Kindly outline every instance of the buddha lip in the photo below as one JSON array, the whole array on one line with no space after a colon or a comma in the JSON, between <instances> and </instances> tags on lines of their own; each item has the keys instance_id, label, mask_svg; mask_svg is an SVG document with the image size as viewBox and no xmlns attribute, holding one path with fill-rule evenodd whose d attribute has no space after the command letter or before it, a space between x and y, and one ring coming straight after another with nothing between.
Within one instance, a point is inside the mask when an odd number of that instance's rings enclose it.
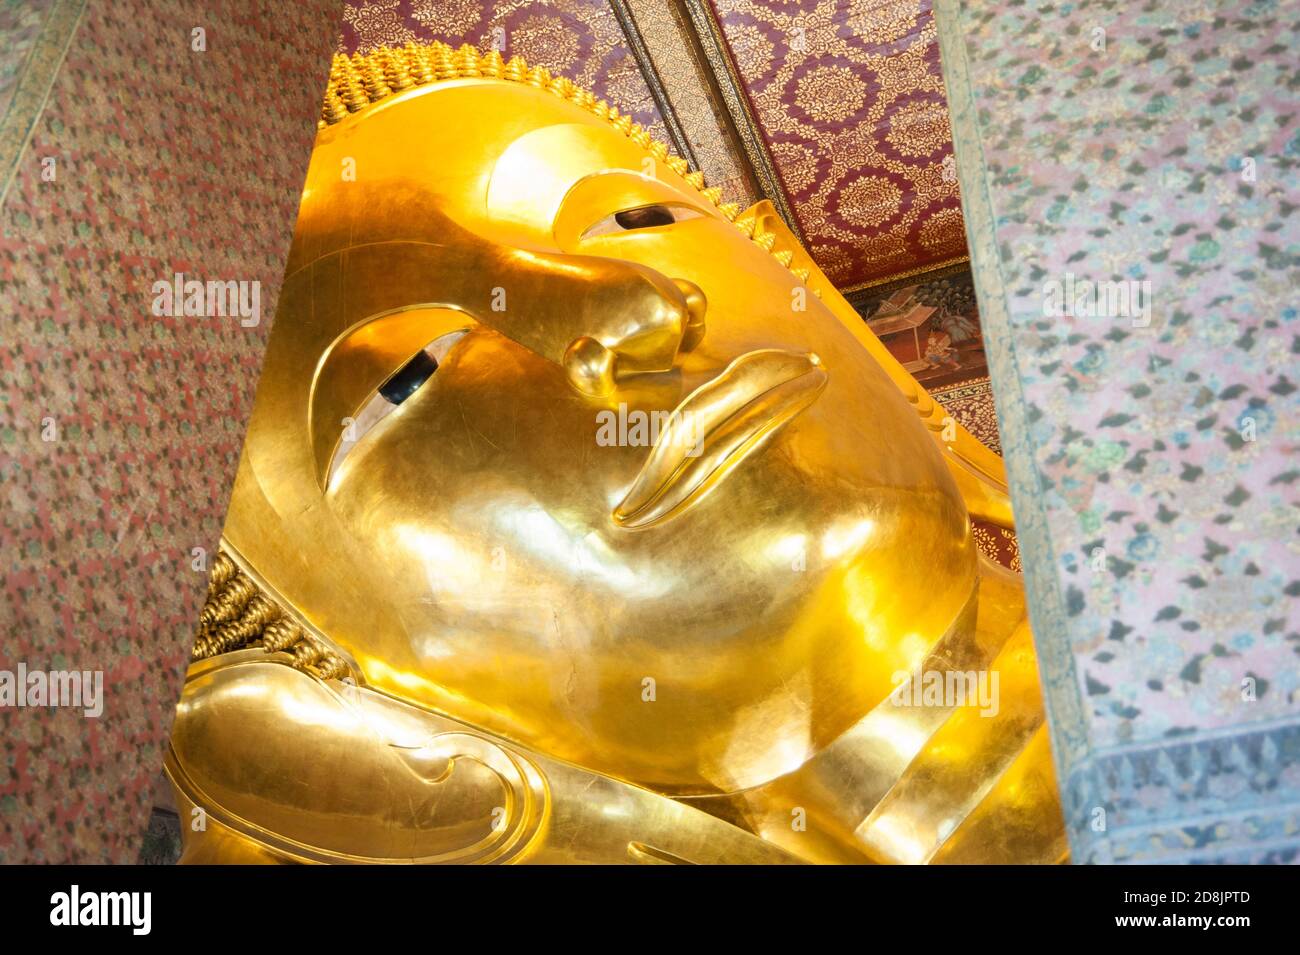
<instances>
[{"instance_id":1,"label":"buddha lip","mask_svg":"<svg viewBox=\"0 0 1300 955\"><path fill-rule=\"evenodd\" d=\"M824 389L829 377L815 354L766 349L749 352L733 360L722 372L684 398L670 416L640 471L611 516L617 525L631 529L655 526L681 513L702 498L769 436L812 404Z\"/></svg>"}]
</instances>

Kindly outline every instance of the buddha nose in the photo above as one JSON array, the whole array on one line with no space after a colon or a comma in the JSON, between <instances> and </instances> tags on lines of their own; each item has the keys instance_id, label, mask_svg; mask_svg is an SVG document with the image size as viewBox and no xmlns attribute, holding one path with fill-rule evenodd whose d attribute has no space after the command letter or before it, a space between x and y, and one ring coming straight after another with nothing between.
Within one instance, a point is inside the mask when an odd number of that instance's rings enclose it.
<instances>
[{"instance_id":1,"label":"buddha nose","mask_svg":"<svg viewBox=\"0 0 1300 955\"><path fill-rule=\"evenodd\" d=\"M573 386L585 394L596 396L611 394L619 379L631 375L671 370L679 352L692 350L702 340L705 330L706 297L698 285L685 279L669 279L649 269L639 270L639 286L633 295L624 295L619 307L604 312L606 331L600 335L583 335L573 340L566 349L562 364Z\"/></svg>"}]
</instances>

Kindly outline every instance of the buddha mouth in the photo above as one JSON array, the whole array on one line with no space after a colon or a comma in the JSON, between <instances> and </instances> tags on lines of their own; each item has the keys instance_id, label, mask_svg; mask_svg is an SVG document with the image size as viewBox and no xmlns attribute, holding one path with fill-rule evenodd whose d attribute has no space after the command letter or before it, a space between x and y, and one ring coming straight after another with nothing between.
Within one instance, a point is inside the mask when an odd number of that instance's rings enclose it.
<instances>
[{"instance_id":1,"label":"buddha mouth","mask_svg":"<svg viewBox=\"0 0 1300 955\"><path fill-rule=\"evenodd\" d=\"M617 525L630 529L650 527L674 518L700 500L769 436L809 407L823 391L829 377L816 355L765 348L739 356L718 375L685 397L673 412L637 476L611 516Z\"/></svg>"}]
</instances>

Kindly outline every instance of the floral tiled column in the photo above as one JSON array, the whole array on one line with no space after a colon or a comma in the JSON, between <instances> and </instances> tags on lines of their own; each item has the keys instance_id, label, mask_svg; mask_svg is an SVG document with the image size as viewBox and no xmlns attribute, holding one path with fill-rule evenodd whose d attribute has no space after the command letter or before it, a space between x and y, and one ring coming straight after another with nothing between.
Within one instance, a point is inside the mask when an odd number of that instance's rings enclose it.
<instances>
[{"instance_id":1,"label":"floral tiled column","mask_svg":"<svg viewBox=\"0 0 1300 955\"><path fill-rule=\"evenodd\" d=\"M206 588L206 558L216 547L288 250L329 66L329 45L339 11L336 0L278 3L267 0L40 0L0 7L0 671L76 671L101 677L98 712L63 706L0 704L0 863L135 862ZM153 286L180 273L197 280L241 282L260 289L261 314L251 326L231 317L158 314Z\"/></svg>"},{"instance_id":2,"label":"floral tiled column","mask_svg":"<svg viewBox=\"0 0 1300 955\"><path fill-rule=\"evenodd\" d=\"M1067 822L1075 862L1293 862L1300 858L1300 447L1296 377L1300 379L1300 322L1296 321L1300 137L1297 62L1285 39L1300 27L1300 2L1085 0L1073 3L938 0L936 8L963 203Z\"/></svg>"}]
</instances>

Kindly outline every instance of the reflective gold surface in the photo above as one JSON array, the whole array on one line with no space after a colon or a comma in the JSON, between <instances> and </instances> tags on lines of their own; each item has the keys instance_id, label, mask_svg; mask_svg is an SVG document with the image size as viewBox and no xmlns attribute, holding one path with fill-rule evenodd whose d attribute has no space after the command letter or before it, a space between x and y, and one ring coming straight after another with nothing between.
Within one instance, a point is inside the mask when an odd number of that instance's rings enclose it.
<instances>
[{"instance_id":1,"label":"reflective gold surface","mask_svg":"<svg viewBox=\"0 0 1300 955\"><path fill-rule=\"evenodd\" d=\"M381 56L388 81L322 130L311 160L293 247L225 531L225 547L270 600L347 663L355 685L294 670L285 653L229 652L194 665L179 710L168 767L183 802L207 813L207 829L186 833L188 859L339 861L1059 861L1065 845L1019 578L977 558L967 513L1012 524L999 459L949 422L823 277L765 202L738 217L641 132L577 90L513 63L434 50L444 72L393 93L430 52ZM963 706L895 706L897 675L918 670L999 671L1001 692L996 716ZM385 400L411 359L426 346L438 367L397 405ZM337 65L330 105L360 79ZM652 447L642 420L659 422Z\"/></svg>"}]
</instances>

